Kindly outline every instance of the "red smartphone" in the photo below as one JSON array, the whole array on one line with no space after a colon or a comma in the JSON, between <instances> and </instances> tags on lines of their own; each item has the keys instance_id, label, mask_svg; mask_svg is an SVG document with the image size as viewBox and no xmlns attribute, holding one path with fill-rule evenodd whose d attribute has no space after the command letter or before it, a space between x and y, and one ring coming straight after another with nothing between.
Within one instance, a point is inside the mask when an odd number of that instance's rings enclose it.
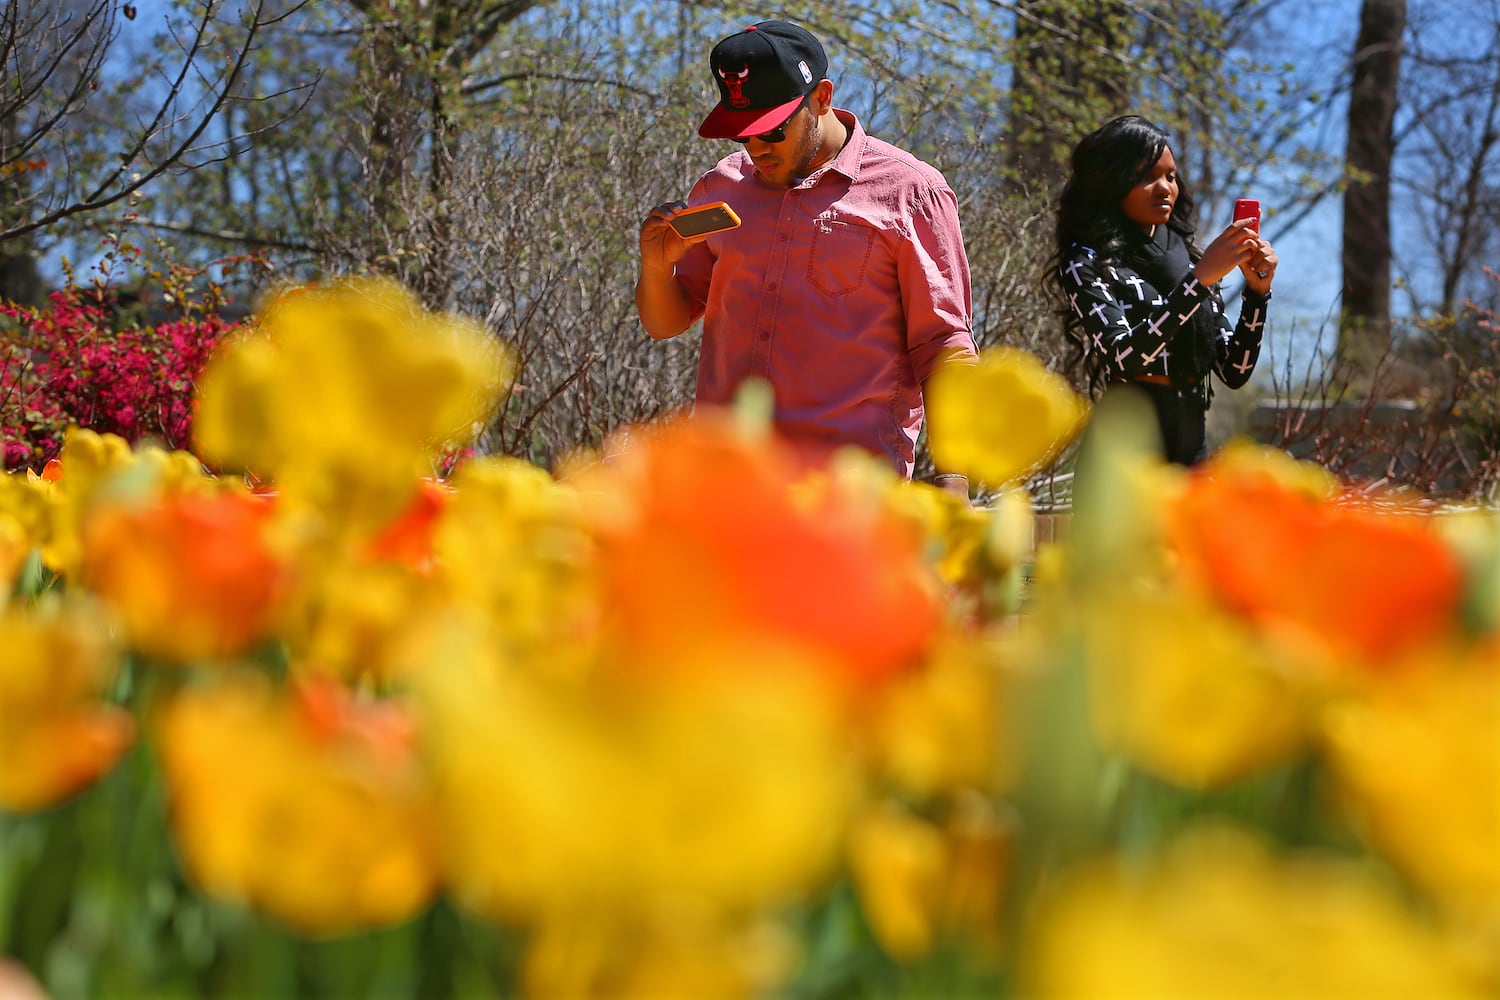
<instances>
[{"instance_id":1,"label":"red smartphone","mask_svg":"<svg viewBox=\"0 0 1500 1000\"><path fill-rule=\"evenodd\" d=\"M1237 222L1245 218L1253 219L1252 224L1247 228L1258 233L1261 214L1260 204L1257 199L1237 199L1234 206L1233 221Z\"/></svg>"},{"instance_id":2,"label":"red smartphone","mask_svg":"<svg viewBox=\"0 0 1500 1000\"><path fill-rule=\"evenodd\" d=\"M742 223L729 205L721 201L690 208L678 213L669 220L669 224L681 236L686 238L726 231L737 227Z\"/></svg>"}]
</instances>

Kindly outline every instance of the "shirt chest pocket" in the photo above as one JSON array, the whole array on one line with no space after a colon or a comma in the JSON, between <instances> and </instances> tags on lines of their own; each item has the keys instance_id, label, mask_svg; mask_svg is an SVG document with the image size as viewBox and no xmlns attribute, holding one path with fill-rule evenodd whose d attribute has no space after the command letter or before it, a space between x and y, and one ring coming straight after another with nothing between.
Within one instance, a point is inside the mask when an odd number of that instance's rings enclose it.
<instances>
[{"instance_id":1,"label":"shirt chest pocket","mask_svg":"<svg viewBox=\"0 0 1500 1000\"><path fill-rule=\"evenodd\" d=\"M860 288L863 283L874 246L876 234L874 229L860 224L822 219L813 222L814 228L807 277L810 284L829 297L843 296Z\"/></svg>"}]
</instances>

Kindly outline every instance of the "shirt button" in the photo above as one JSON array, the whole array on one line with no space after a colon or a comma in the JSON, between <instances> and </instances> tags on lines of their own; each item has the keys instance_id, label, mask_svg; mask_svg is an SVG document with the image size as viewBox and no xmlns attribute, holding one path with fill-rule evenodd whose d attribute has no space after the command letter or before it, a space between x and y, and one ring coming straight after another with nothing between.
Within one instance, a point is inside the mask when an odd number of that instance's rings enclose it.
<instances>
[{"instance_id":1,"label":"shirt button","mask_svg":"<svg viewBox=\"0 0 1500 1000\"><path fill-rule=\"evenodd\" d=\"M770 332L762 332L760 335L760 341L768 341L770 338Z\"/></svg>"},{"instance_id":2,"label":"shirt button","mask_svg":"<svg viewBox=\"0 0 1500 1000\"><path fill-rule=\"evenodd\" d=\"M778 286L777 282L773 281L767 284L767 291L776 291Z\"/></svg>"},{"instance_id":3,"label":"shirt button","mask_svg":"<svg viewBox=\"0 0 1500 1000\"><path fill-rule=\"evenodd\" d=\"M788 238L788 234L784 233L780 233L777 237L778 242L786 242Z\"/></svg>"}]
</instances>

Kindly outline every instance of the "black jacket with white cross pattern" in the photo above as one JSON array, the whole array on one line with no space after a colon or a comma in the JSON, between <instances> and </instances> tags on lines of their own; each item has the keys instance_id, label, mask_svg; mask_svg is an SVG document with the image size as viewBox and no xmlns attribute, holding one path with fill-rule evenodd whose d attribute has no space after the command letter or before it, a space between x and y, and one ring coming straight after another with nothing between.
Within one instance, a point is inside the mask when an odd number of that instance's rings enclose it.
<instances>
[{"instance_id":1,"label":"black jacket with white cross pattern","mask_svg":"<svg viewBox=\"0 0 1500 1000\"><path fill-rule=\"evenodd\" d=\"M1269 297L1245 290L1238 322L1232 328L1223 310L1191 272L1164 297L1135 271L1121 264L1101 263L1093 249L1075 243L1059 265L1063 287L1069 298L1070 307L1081 321L1089 351L1102 359L1106 381L1126 380L1144 375L1172 377L1170 344L1200 307L1214 310L1218 332L1214 339L1212 369L1229 388L1239 388L1247 382L1258 360Z\"/></svg>"}]
</instances>

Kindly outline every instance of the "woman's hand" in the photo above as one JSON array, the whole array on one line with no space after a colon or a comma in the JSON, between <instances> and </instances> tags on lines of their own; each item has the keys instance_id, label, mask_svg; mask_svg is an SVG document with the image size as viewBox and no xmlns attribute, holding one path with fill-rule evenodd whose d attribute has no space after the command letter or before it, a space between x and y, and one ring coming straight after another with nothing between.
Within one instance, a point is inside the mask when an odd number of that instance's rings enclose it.
<instances>
[{"instance_id":1,"label":"woman's hand","mask_svg":"<svg viewBox=\"0 0 1500 1000\"><path fill-rule=\"evenodd\" d=\"M1240 266L1248 289L1262 296L1269 294L1272 282L1279 262L1279 258L1267 240L1255 234L1256 247L1249 260Z\"/></svg>"},{"instance_id":2,"label":"woman's hand","mask_svg":"<svg viewBox=\"0 0 1500 1000\"><path fill-rule=\"evenodd\" d=\"M1255 219L1242 219L1233 223L1217 236L1206 248L1201 258L1193 267L1193 273L1203 285L1215 285L1237 267L1244 269L1255 256L1263 241L1250 227L1255 224Z\"/></svg>"}]
</instances>

